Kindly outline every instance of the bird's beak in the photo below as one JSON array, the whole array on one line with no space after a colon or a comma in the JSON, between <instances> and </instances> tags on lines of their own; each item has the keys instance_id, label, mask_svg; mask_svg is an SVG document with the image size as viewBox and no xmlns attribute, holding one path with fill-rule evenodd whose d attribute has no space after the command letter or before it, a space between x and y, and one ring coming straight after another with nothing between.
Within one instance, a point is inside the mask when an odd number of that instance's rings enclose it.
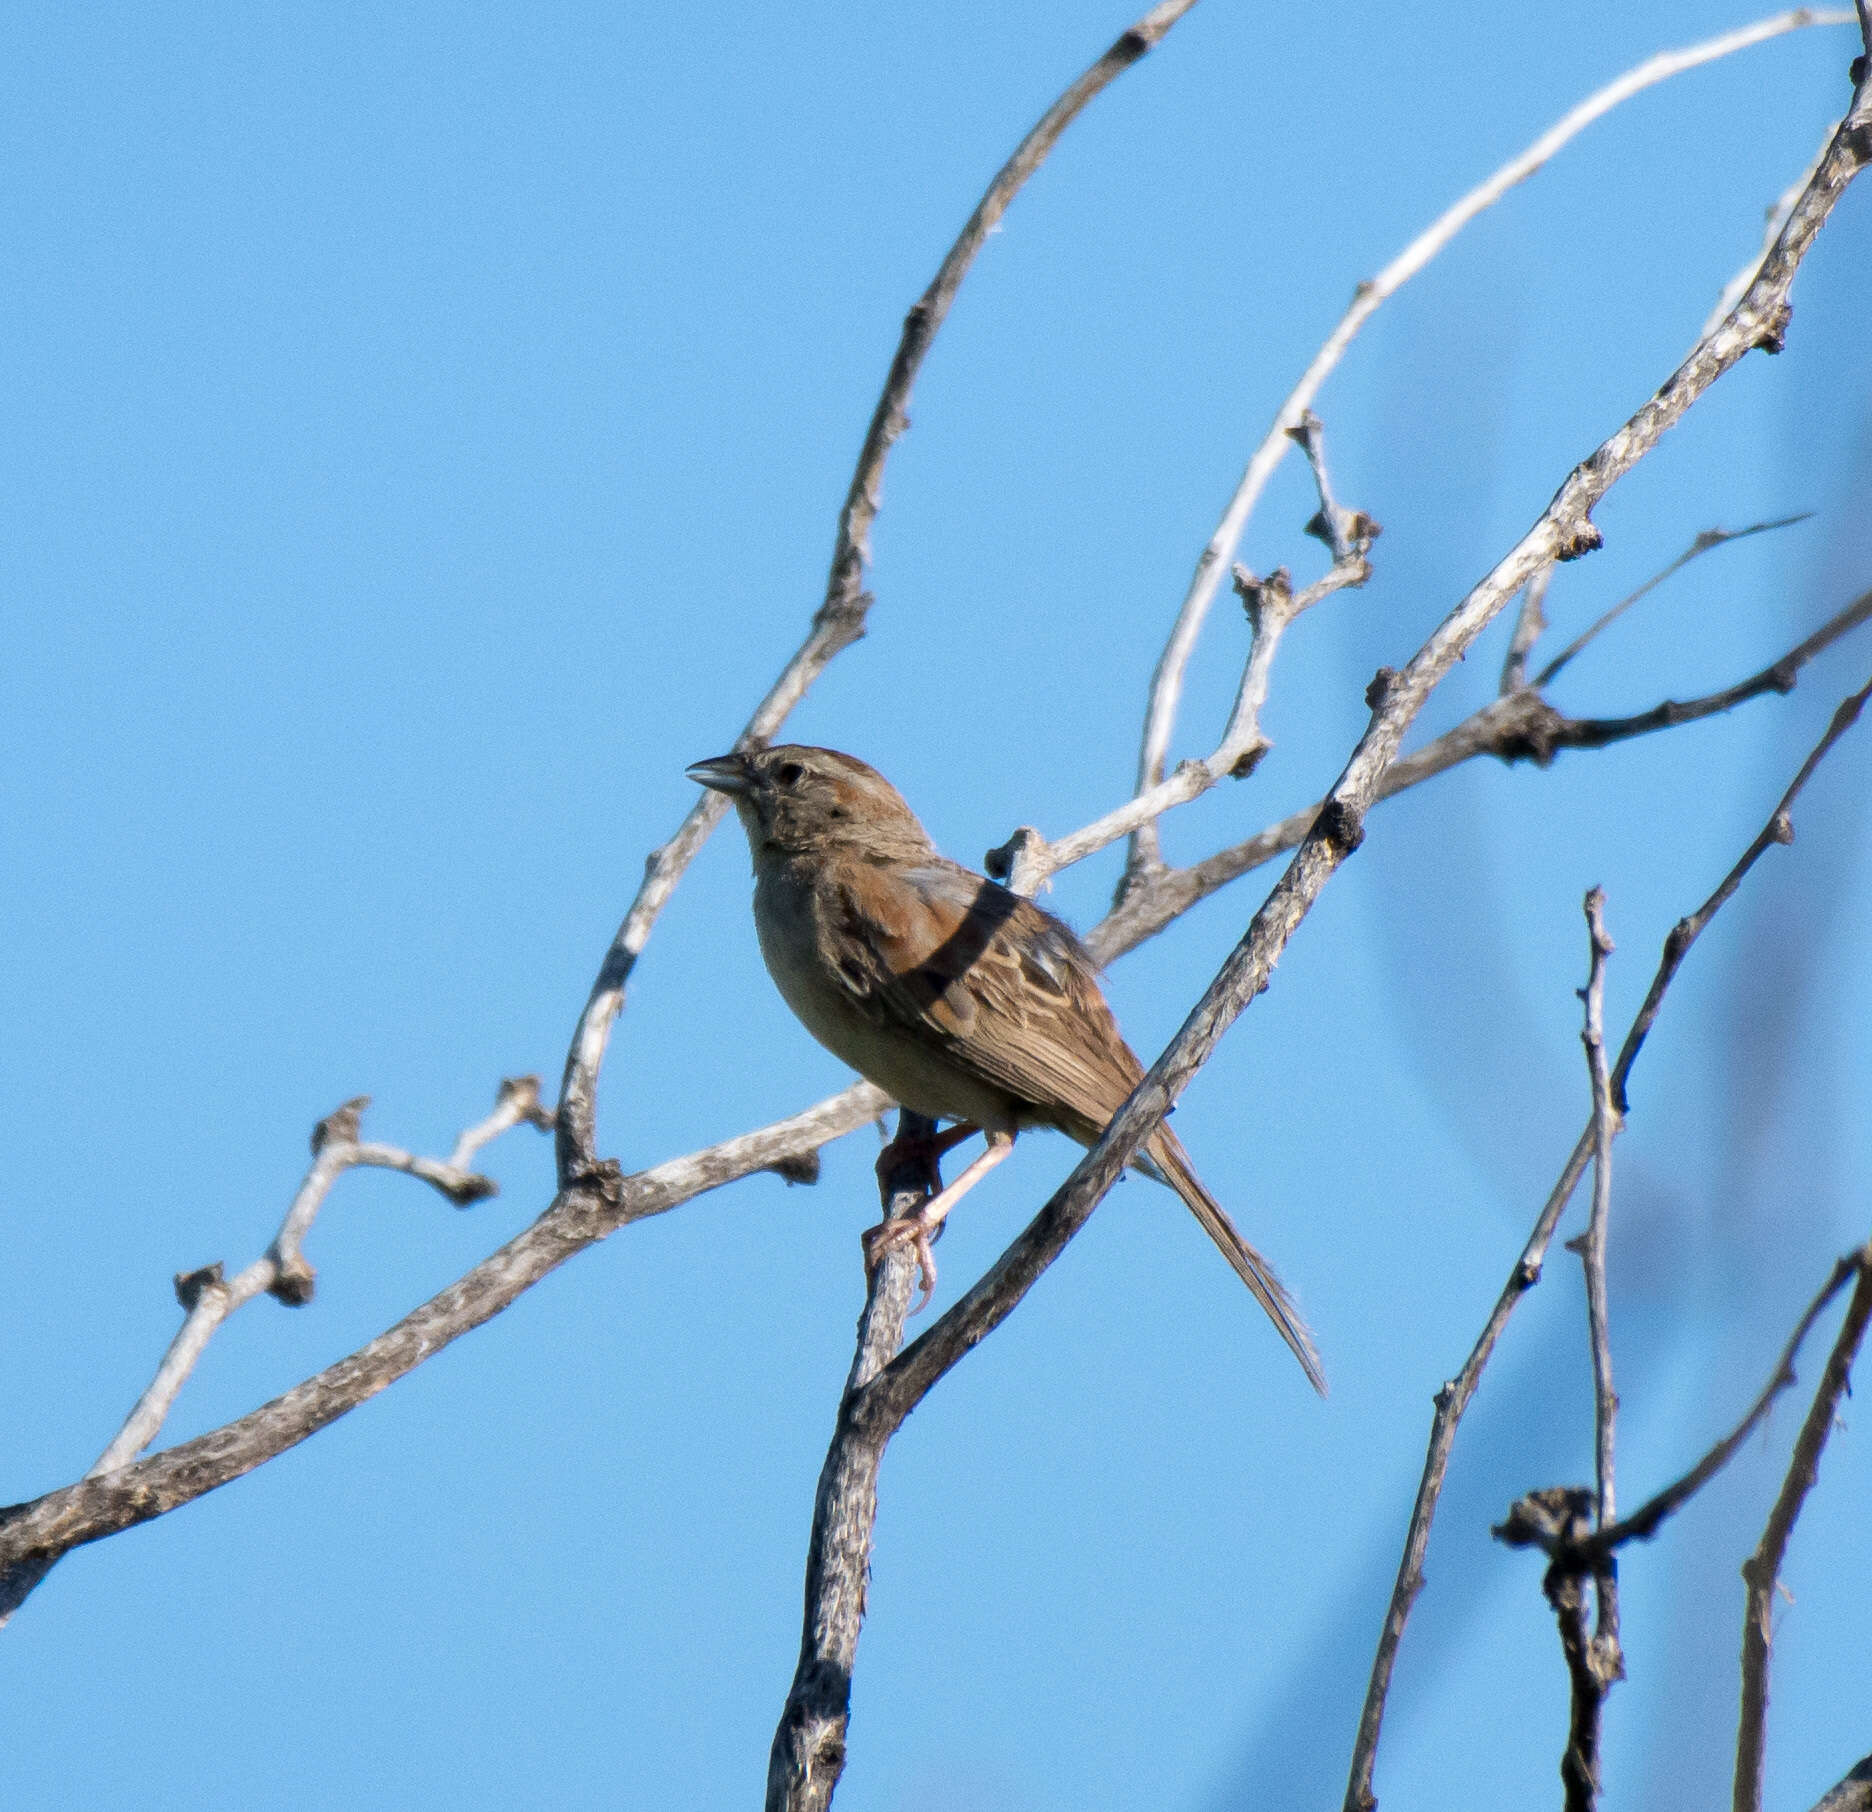
<instances>
[{"instance_id":1,"label":"bird's beak","mask_svg":"<svg viewBox=\"0 0 1872 1812\"><path fill-rule=\"evenodd\" d=\"M705 787L732 797L744 796L752 789L752 779L747 758L737 752L692 764L686 771L688 777Z\"/></svg>"}]
</instances>

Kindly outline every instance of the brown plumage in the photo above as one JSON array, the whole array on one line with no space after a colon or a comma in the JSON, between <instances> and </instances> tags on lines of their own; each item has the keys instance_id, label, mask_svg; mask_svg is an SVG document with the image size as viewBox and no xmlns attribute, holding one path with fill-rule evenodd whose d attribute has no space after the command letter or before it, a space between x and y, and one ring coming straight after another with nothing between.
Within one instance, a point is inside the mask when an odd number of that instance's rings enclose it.
<instances>
[{"instance_id":1,"label":"brown plumage","mask_svg":"<svg viewBox=\"0 0 1872 1812\"><path fill-rule=\"evenodd\" d=\"M732 798L750 842L756 879L754 912L763 957L783 997L817 1040L910 1110L986 1133L990 1148L916 1218L885 1224L873 1240L913 1239L933 1280L927 1238L961 1193L1005 1155L1019 1129L1048 1125L1090 1147L1144 1074L1103 996L1091 957L1063 922L940 854L897 791L869 765L833 750L787 745L695 764L690 776ZM1281 1284L1196 1175L1178 1138L1165 1125L1146 1144L1137 1166L1176 1190L1267 1312L1317 1389L1325 1389L1310 1338Z\"/></svg>"}]
</instances>

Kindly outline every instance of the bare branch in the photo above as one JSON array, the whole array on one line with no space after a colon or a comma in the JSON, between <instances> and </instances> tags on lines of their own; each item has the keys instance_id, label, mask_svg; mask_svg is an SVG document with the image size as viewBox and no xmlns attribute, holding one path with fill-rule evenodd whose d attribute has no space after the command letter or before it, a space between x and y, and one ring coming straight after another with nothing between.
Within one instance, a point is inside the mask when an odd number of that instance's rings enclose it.
<instances>
[{"instance_id":1,"label":"bare branch","mask_svg":"<svg viewBox=\"0 0 1872 1812\"><path fill-rule=\"evenodd\" d=\"M1864 1758L1831 1790L1817 1803L1811 1812L1872 1812L1872 1754Z\"/></svg>"},{"instance_id":2,"label":"bare branch","mask_svg":"<svg viewBox=\"0 0 1872 1812\"><path fill-rule=\"evenodd\" d=\"M1824 153L1834 127L1830 125L1813 160L1766 210L1761 247L1731 278L1725 285L1699 333L1705 334L1733 305L1759 268L1761 258L1780 230L1798 197Z\"/></svg>"},{"instance_id":3,"label":"bare branch","mask_svg":"<svg viewBox=\"0 0 1872 1812\"><path fill-rule=\"evenodd\" d=\"M840 1402L835 1431L818 1484L807 1557L804 1624L799 1660L770 1751L766 1812L821 1812L829 1803L844 1766L852 1675L864 1612L864 1591L877 1502L877 1477L884 1447L841 1438L864 1392L900 1347L918 1269L911 1247L890 1248L872 1275L859 1324L855 1357ZM880 1187L887 1216L897 1218L913 1214L941 1185L925 1155L932 1149L925 1139L919 1150L914 1134L933 1130L933 1124L906 1112L898 1141L880 1160Z\"/></svg>"},{"instance_id":4,"label":"bare branch","mask_svg":"<svg viewBox=\"0 0 1872 1812\"><path fill-rule=\"evenodd\" d=\"M1422 1568L1457 1429L1497 1343L1521 1297L1538 1281L1551 1236L1594 1152L1597 1113L1577 1141L1461 1372L1437 1392L1425 1462L1405 1537L1404 1550L1380 1634L1357 1733L1344 1804L1345 1812L1371 1812L1376 1803L1371 1784L1396 1654L1414 1602L1425 1584ZM1841 709L1770 818L1770 825L1785 822L1789 800L1838 739ZM1642 1044L1643 1009L1622 1046L1619 1064L1608 1080L1616 1113L1625 1113L1619 1079L1628 1076ZM1647 1004L1653 1023L1664 993L1682 960L1681 952L1673 963L1669 941ZM1622 1534L1619 1526L1587 1536L1601 1552L1584 1554L1587 1571L1609 1563ZM1496 1533L1500 1540L1539 1539L1520 1530L1514 1514ZM1783 1359L1783 1370L1791 1363L1792 1349L1820 1309L1815 1304ZM1521 1503L1538 1507L1553 1494L1536 1493ZM1775 1384L1754 1411L1764 1414ZM1735 889L1731 886L1711 908L1716 911ZM1744 1437L1745 1429L1732 1436L1728 1452ZM1649 1505L1632 1524L1653 1510ZM1712 1475L1721 1459L1702 1476Z\"/></svg>"},{"instance_id":5,"label":"bare branch","mask_svg":"<svg viewBox=\"0 0 1872 1812\"><path fill-rule=\"evenodd\" d=\"M1839 1262L1790 1335L1766 1384L1743 1418L1686 1472L1624 1519L1597 1529L1578 1543L1579 1564L1588 1568L1633 1540L1651 1540L1666 1520L1698 1493L1730 1461L1765 1418L1777 1397L1797 1381L1793 1363L1810 1330L1835 1296L1857 1272L1857 1255L1850 1255Z\"/></svg>"},{"instance_id":6,"label":"bare branch","mask_svg":"<svg viewBox=\"0 0 1872 1812\"><path fill-rule=\"evenodd\" d=\"M861 636L872 600L863 588L873 522L880 506L882 474L892 448L908 427L907 410L920 367L978 253L1013 199L1083 108L1115 78L1149 52L1196 1L1163 0L1128 30L1061 95L995 176L923 295L909 312L882 392L873 413L840 517L825 597L804 641L734 743L738 750L766 743L828 663ZM558 1156L560 1188L567 1189L596 1163L596 1090L612 1024L622 1007L626 983L664 905L727 807L722 795L706 791L669 841L650 855L644 882L608 949L569 1048L560 1094Z\"/></svg>"},{"instance_id":7,"label":"bare branch","mask_svg":"<svg viewBox=\"0 0 1872 1812\"><path fill-rule=\"evenodd\" d=\"M1521 689L1524 684L1527 659L1547 624L1543 605L1555 568L1550 565L1538 571L1523 590L1521 605L1504 663L1499 686L1499 694L1505 697Z\"/></svg>"},{"instance_id":8,"label":"bare branch","mask_svg":"<svg viewBox=\"0 0 1872 1812\"><path fill-rule=\"evenodd\" d=\"M1558 712L1534 690L1526 687L1494 700L1422 748L1396 760L1380 785L1379 798L1388 798L1479 756L1547 765L1564 748L1591 749L1693 722L1767 693L1788 693L1805 663L1872 616L1872 593L1867 591L1767 668L1721 691L1684 702L1667 700L1646 712L1618 719L1571 719ZM1116 960L1218 889L1298 845L1325 805L1322 799L1187 868L1164 869L1131 890L1110 914L1087 934L1086 943L1103 965ZM1389 682L1390 669L1383 669L1376 684Z\"/></svg>"},{"instance_id":9,"label":"bare branch","mask_svg":"<svg viewBox=\"0 0 1872 1812\"><path fill-rule=\"evenodd\" d=\"M1296 594L1285 567L1261 580L1238 565L1233 578L1251 627L1250 648L1227 728L1217 748L1207 758L1183 762L1172 775L1052 845L1030 830L1020 853L1026 863L1024 891L1032 891L1058 872L1203 794L1225 777L1246 778L1272 745L1260 729L1260 713L1268 693L1274 659L1286 630L1296 618L1339 590L1363 585L1370 578L1369 548L1382 529L1366 512L1342 509L1333 498L1324 460L1322 424L1309 413L1295 435L1304 445L1318 485L1321 509L1307 526L1307 533L1318 532L1334 553L1329 573ZM1009 844L988 853L988 873L1011 881Z\"/></svg>"},{"instance_id":10,"label":"bare branch","mask_svg":"<svg viewBox=\"0 0 1872 1812\"><path fill-rule=\"evenodd\" d=\"M562 1194L530 1227L374 1340L260 1408L216 1430L150 1457L0 1511L0 1607L17 1569L49 1564L70 1549L166 1513L250 1471L366 1401L462 1334L490 1319L568 1258L627 1224L670 1210L702 1193L760 1171L781 1169L830 1140L874 1119L890 1105L882 1092L862 1082L786 1120L630 1176L602 1167Z\"/></svg>"},{"instance_id":11,"label":"bare branch","mask_svg":"<svg viewBox=\"0 0 1872 1812\"><path fill-rule=\"evenodd\" d=\"M463 1133L448 1161L439 1161L359 1139L361 1118L370 1098L355 1096L316 1124L310 1139L313 1161L266 1253L228 1281L220 1261L175 1277L175 1291L186 1315L151 1380L117 1434L84 1476L95 1480L129 1465L154 1440L214 1334L230 1315L263 1293L294 1307L312 1300L316 1274L302 1253L303 1242L336 1179L347 1170L365 1165L396 1169L425 1180L461 1208L499 1192L496 1183L465 1168L479 1150L523 1119L549 1130L552 1115L540 1106L536 1076L503 1080L492 1115ZM0 1626L5 1623L56 1562L55 1552L11 1566L0 1561Z\"/></svg>"},{"instance_id":12,"label":"bare branch","mask_svg":"<svg viewBox=\"0 0 1872 1812\"><path fill-rule=\"evenodd\" d=\"M1531 175L1583 129L1632 96L1671 77L1788 32L1813 26L1851 23L1851 13L1801 7L1643 62L1589 96L1515 157L1455 203L1374 278L1359 285L1349 308L1282 405L1251 459L1217 527L1200 556L1150 685L1136 791L1146 793L1163 779L1187 666L1224 569L1233 561L1250 516L1289 445L1288 436L1315 401L1324 382L1375 310L1430 262L1471 221ZM1141 878L1161 861L1155 828L1147 822L1134 833L1128 868ZM1713 341L1720 320L1700 335L1699 346ZM1745 291L1768 265L1766 253Z\"/></svg>"},{"instance_id":13,"label":"bare branch","mask_svg":"<svg viewBox=\"0 0 1872 1812\"><path fill-rule=\"evenodd\" d=\"M1769 846L1792 841L1793 832L1789 809L1821 761L1859 716L1872 690L1872 679L1839 704L1829 726L1782 797L1776 811L1713 894L1695 913L1678 922L1666 939L1662 960L1637 1018L1622 1047L1612 1078L1614 1104L1621 1115L1628 1112L1627 1083L1630 1071L1656 1017L1665 992L1687 952Z\"/></svg>"},{"instance_id":14,"label":"bare branch","mask_svg":"<svg viewBox=\"0 0 1872 1812\"><path fill-rule=\"evenodd\" d=\"M1579 1249L1585 1276L1594 1385L1596 1497L1592 1526L1603 1529L1616 1519L1615 1440L1619 1400L1614 1383L1607 1307L1606 1238L1610 1209L1612 1144L1620 1119L1613 1105L1603 1033L1603 995L1606 962L1614 948L1603 923L1604 894L1596 887L1587 893L1585 906L1592 952L1583 1035L1589 1069L1594 1182L1589 1224ZM1609 1553L1595 1575L1597 1622L1589 1661L1596 1697L1590 1713L1596 1725L1599 1699L1625 1673L1619 1642L1616 1561Z\"/></svg>"},{"instance_id":15,"label":"bare branch","mask_svg":"<svg viewBox=\"0 0 1872 1812\"><path fill-rule=\"evenodd\" d=\"M1807 1416L1798 1435L1786 1475L1757 1548L1742 1569L1747 1590L1742 1645L1742 1686L1733 1799L1734 1812L1759 1812L1762 1791L1774 1597L1787 1546L1806 1497L1817 1480L1820 1459L1831 1432L1859 1348L1872 1315L1872 1243L1854 1255L1858 1281Z\"/></svg>"},{"instance_id":16,"label":"bare branch","mask_svg":"<svg viewBox=\"0 0 1872 1812\"><path fill-rule=\"evenodd\" d=\"M1586 646L1641 599L1701 555L1732 542L1793 525L1811 519L1811 510L1782 518L1760 522L1732 532L1718 528L1701 531L1683 553L1600 616L1542 669L1534 683L1544 689Z\"/></svg>"}]
</instances>

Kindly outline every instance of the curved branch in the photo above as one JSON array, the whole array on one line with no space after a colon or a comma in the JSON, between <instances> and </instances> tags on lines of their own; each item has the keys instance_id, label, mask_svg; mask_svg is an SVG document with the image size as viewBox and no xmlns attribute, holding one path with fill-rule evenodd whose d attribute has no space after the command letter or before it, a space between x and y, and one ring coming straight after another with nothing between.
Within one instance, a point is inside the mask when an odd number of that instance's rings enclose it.
<instances>
[{"instance_id":1,"label":"curved branch","mask_svg":"<svg viewBox=\"0 0 1872 1812\"><path fill-rule=\"evenodd\" d=\"M884 467L894 444L908 426L907 407L924 358L975 258L1015 196L1088 102L1154 47L1196 0L1163 0L1128 30L1061 95L996 174L921 298L912 306L866 435L840 516L826 592L806 638L733 745L739 750L767 742L835 655L861 637L872 598L862 589ZM561 1085L557 1150L560 1188L569 1187L596 1162L596 1090L612 1024L622 1007L626 983L662 909L727 807L722 795L706 791L668 842L650 854L643 884L608 949L571 1041Z\"/></svg>"},{"instance_id":2,"label":"curved branch","mask_svg":"<svg viewBox=\"0 0 1872 1812\"><path fill-rule=\"evenodd\" d=\"M1365 816L1381 794L1405 733L1436 685L1537 571L1558 559L1575 558L1600 544L1589 512L1711 385L1754 347L1778 343L1787 319L1787 293L1799 263L1844 189L1872 154L1872 77L1866 77L1812 180L1737 307L1700 343L1660 390L1568 477L1534 526L1450 614L1400 673L1382 675L1369 694L1373 717L1345 769L1305 832L1295 856L1181 1029L1059 1189L980 1281L928 1330L842 1405L822 1479L874 1481L884 1450L911 1411L950 1368L998 1327L1092 1212L1241 1011L1269 982L1275 962L1329 880L1362 840ZM807 1579L807 1625L812 1628L832 1599L861 1605L870 1549L869 1538L844 1544ZM1347 1806L1369 1803L1370 1768L1385 1689L1375 1669L1373 1688ZM815 1505L813 1554L827 1554L822 1528L869 1526L853 1504L824 1489ZM1583 1138L1543 1221L1549 1233L1585 1163L1591 1139ZM1534 1279L1510 1286L1516 1296Z\"/></svg>"},{"instance_id":3,"label":"curved branch","mask_svg":"<svg viewBox=\"0 0 1872 1812\"><path fill-rule=\"evenodd\" d=\"M1219 524L1201 555L1150 684L1136 790L1145 793L1163 779L1185 672L1222 575L1234 556L1253 510L1323 384L1377 308L1436 257L1465 226L1535 172L1584 128L1639 92L1683 72L1786 33L1814 26L1852 23L1853 13L1800 7L1643 62L1586 98L1522 151L1451 206L1374 278L1359 284L1351 304L1282 405L1249 462ZM1129 871L1145 876L1160 860L1154 824L1134 831ZM1720 316L1707 326L1698 344L1713 338ZM1772 250L1770 245L1754 269L1757 279Z\"/></svg>"}]
</instances>

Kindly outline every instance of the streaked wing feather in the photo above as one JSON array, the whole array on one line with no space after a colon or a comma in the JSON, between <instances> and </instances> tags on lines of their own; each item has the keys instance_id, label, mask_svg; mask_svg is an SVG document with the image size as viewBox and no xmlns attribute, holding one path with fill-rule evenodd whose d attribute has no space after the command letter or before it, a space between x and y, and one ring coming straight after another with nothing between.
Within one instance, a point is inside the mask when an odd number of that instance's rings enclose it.
<instances>
[{"instance_id":1,"label":"streaked wing feather","mask_svg":"<svg viewBox=\"0 0 1872 1812\"><path fill-rule=\"evenodd\" d=\"M847 948L865 953L860 971L848 963L841 972L855 999L878 1023L939 1040L947 1061L1031 1105L1035 1116L1084 1141L1096 1137L1142 1074L1099 990L1093 962L1067 927L1028 902L950 862L935 862L896 872L889 890L855 879L844 887L841 907L870 931L847 940Z\"/></svg>"}]
</instances>

